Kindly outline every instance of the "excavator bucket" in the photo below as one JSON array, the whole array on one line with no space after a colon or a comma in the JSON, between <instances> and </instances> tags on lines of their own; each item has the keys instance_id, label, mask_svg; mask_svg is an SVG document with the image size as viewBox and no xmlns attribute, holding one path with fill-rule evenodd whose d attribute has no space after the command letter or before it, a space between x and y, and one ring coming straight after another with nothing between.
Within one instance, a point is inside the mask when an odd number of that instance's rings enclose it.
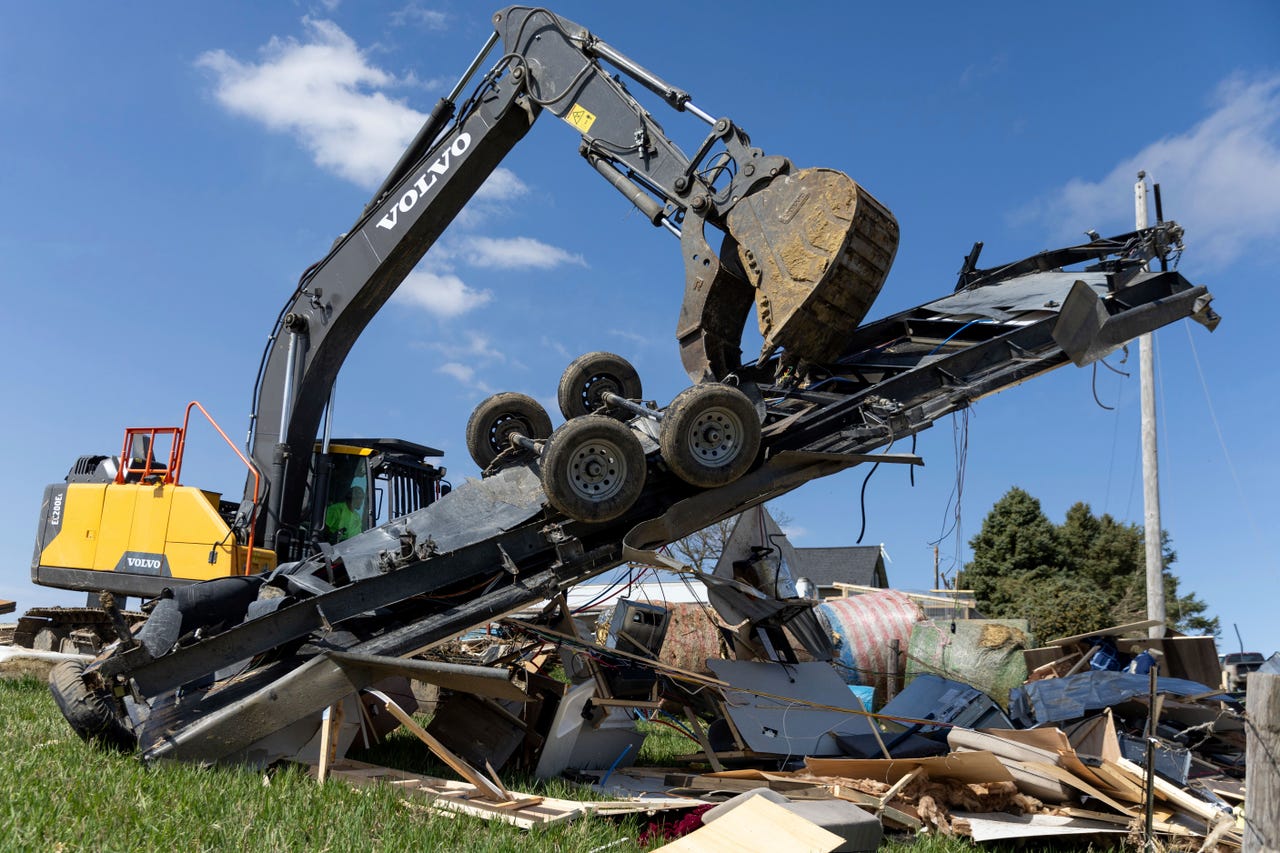
<instances>
[{"instance_id":1,"label":"excavator bucket","mask_svg":"<svg viewBox=\"0 0 1280 853\"><path fill-rule=\"evenodd\" d=\"M738 258L746 278L755 290L755 303L766 354L780 348L792 355L791 361L828 362L841 352L848 335L862 321L881 289L896 254L899 238L897 221L887 209L843 172L811 167L776 179L762 190L745 197L730 210L726 224L738 247Z\"/></svg>"}]
</instances>

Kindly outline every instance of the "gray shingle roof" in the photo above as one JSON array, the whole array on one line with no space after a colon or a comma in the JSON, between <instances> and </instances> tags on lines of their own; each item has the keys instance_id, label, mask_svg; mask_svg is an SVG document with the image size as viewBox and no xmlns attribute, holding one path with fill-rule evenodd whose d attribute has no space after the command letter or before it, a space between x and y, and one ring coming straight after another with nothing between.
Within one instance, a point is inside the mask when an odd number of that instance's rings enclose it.
<instances>
[{"instance_id":1,"label":"gray shingle roof","mask_svg":"<svg viewBox=\"0 0 1280 853\"><path fill-rule=\"evenodd\" d=\"M836 582L887 588L888 582L880 546L872 546L795 548L797 565L791 567L793 578L806 577L818 587L829 586Z\"/></svg>"}]
</instances>

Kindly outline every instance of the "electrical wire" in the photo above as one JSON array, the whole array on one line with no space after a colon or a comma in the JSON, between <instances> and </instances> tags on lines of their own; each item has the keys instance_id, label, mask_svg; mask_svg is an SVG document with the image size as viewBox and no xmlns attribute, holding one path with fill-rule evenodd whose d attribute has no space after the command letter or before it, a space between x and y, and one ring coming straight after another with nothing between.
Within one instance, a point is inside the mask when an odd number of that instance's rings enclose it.
<instances>
[{"instance_id":1,"label":"electrical wire","mask_svg":"<svg viewBox=\"0 0 1280 853\"><path fill-rule=\"evenodd\" d=\"M1091 389L1095 403L1101 408L1107 411L1115 411L1116 407L1103 404L1098 396L1097 387L1097 378L1098 376L1096 360L1093 364Z\"/></svg>"},{"instance_id":2,"label":"electrical wire","mask_svg":"<svg viewBox=\"0 0 1280 853\"><path fill-rule=\"evenodd\" d=\"M1205 398L1205 403L1221 447L1223 455L1241 501L1241 507L1260 546L1264 540L1242 485L1241 481L1227 445L1223 431L1210 395L1209 389L1191 331L1190 323L1184 319L1183 326L1186 331L1193 359Z\"/></svg>"},{"instance_id":3,"label":"electrical wire","mask_svg":"<svg viewBox=\"0 0 1280 853\"><path fill-rule=\"evenodd\" d=\"M931 355L936 353L957 336L966 329L976 324L995 322L988 318L977 318L966 323L945 339L926 355Z\"/></svg>"}]
</instances>

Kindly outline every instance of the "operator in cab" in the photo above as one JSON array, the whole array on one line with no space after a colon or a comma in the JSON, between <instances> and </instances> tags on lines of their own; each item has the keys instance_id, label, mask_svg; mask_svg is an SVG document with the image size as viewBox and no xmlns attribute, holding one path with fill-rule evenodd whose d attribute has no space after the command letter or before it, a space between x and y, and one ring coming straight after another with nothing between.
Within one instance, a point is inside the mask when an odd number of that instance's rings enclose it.
<instances>
[{"instance_id":1,"label":"operator in cab","mask_svg":"<svg viewBox=\"0 0 1280 853\"><path fill-rule=\"evenodd\" d=\"M363 514L362 510L366 492L359 486L352 486L347 492L344 501L337 502L329 506L325 515L325 526L331 542L341 542L363 531Z\"/></svg>"}]
</instances>

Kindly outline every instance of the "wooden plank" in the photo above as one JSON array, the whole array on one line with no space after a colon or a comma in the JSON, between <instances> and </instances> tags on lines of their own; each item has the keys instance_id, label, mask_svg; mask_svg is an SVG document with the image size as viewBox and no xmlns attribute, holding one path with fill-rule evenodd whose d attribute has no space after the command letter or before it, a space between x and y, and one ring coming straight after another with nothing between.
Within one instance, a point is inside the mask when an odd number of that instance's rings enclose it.
<instances>
[{"instance_id":1,"label":"wooden plank","mask_svg":"<svg viewBox=\"0 0 1280 853\"><path fill-rule=\"evenodd\" d=\"M1087 639L1104 636L1120 637L1125 634L1147 629L1155 626L1164 624L1163 620L1144 620L1144 621L1126 624L1077 635L1049 640L1046 645L1055 646L1061 646Z\"/></svg>"},{"instance_id":2,"label":"wooden plank","mask_svg":"<svg viewBox=\"0 0 1280 853\"><path fill-rule=\"evenodd\" d=\"M696 738L714 771L719 772L724 770L723 764L719 761L699 720L691 707L686 705L684 709L684 713L694 731Z\"/></svg>"},{"instance_id":3,"label":"wooden plank","mask_svg":"<svg viewBox=\"0 0 1280 853\"><path fill-rule=\"evenodd\" d=\"M1058 807L1055 812L1066 816L1113 823L1117 825L1128 827L1133 823L1133 819L1122 815L1107 813L1075 807Z\"/></svg>"},{"instance_id":4,"label":"wooden plank","mask_svg":"<svg viewBox=\"0 0 1280 853\"><path fill-rule=\"evenodd\" d=\"M376 784L387 784L401 791L405 797L423 799L434 813L445 815L465 814L487 820L491 819L528 829L570 820L589 812L613 815L689 808L706 804L701 800L682 798L649 797L607 802L582 802L511 792L511 800L500 803L469 799L477 794L476 788L464 782L421 775L344 759L331 768L331 778L358 787Z\"/></svg>"},{"instance_id":5,"label":"wooden plank","mask_svg":"<svg viewBox=\"0 0 1280 853\"><path fill-rule=\"evenodd\" d=\"M888 789L878 800L876 810L878 815L893 798L911 782L927 773L922 767L917 767L903 776Z\"/></svg>"},{"instance_id":6,"label":"wooden plank","mask_svg":"<svg viewBox=\"0 0 1280 853\"><path fill-rule=\"evenodd\" d=\"M317 776L318 782L322 785L326 781L330 767L336 759L337 743L337 735L340 729L344 715L343 706L343 699L326 709L322 717L320 752Z\"/></svg>"},{"instance_id":7,"label":"wooden plank","mask_svg":"<svg viewBox=\"0 0 1280 853\"><path fill-rule=\"evenodd\" d=\"M1013 782L1013 777L994 755L985 751L975 751L928 758L906 759L833 759L810 757L805 759L806 768L816 776L868 779L889 783L896 781L918 767L924 768L931 778L950 779L966 783L980 783L1003 781Z\"/></svg>"},{"instance_id":8,"label":"wooden plank","mask_svg":"<svg viewBox=\"0 0 1280 853\"><path fill-rule=\"evenodd\" d=\"M799 850L829 853L844 844L841 837L813 823L762 797L753 797L735 808L730 816L722 817L673 842L658 849L667 853L739 853L743 851L788 850Z\"/></svg>"},{"instance_id":9,"label":"wooden plank","mask_svg":"<svg viewBox=\"0 0 1280 853\"><path fill-rule=\"evenodd\" d=\"M880 806L877 797L858 790L841 785L834 785L832 789L832 795L837 798L851 802L864 807L873 812L878 811L882 819L907 829L915 831L921 829L924 825L917 815L906 809L912 808L904 803L901 808L890 804Z\"/></svg>"},{"instance_id":10,"label":"wooden plank","mask_svg":"<svg viewBox=\"0 0 1280 853\"><path fill-rule=\"evenodd\" d=\"M1212 825L1226 814L1207 802L1186 792L1181 788L1154 774L1153 778L1156 794L1182 811L1189 813ZM1141 785L1146 777L1146 769L1127 759L1122 758L1114 764Z\"/></svg>"},{"instance_id":11,"label":"wooden plank","mask_svg":"<svg viewBox=\"0 0 1280 853\"><path fill-rule=\"evenodd\" d=\"M511 798L503 790L466 762L451 751L419 725L416 721L393 701L387 700L386 709L394 716L410 731L421 740L443 761L462 777L475 786L478 792L487 799L499 802L507 801Z\"/></svg>"},{"instance_id":12,"label":"wooden plank","mask_svg":"<svg viewBox=\"0 0 1280 853\"><path fill-rule=\"evenodd\" d=\"M1112 797L1081 779L1069 771L1051 764L1038 764L1029 762L1028 765L1035 768L1045 775L1055 778L1067 785L1092 796L1129 818L1137 818L1136 810L1122 804Z\"/></svg>"}]
</instances>

